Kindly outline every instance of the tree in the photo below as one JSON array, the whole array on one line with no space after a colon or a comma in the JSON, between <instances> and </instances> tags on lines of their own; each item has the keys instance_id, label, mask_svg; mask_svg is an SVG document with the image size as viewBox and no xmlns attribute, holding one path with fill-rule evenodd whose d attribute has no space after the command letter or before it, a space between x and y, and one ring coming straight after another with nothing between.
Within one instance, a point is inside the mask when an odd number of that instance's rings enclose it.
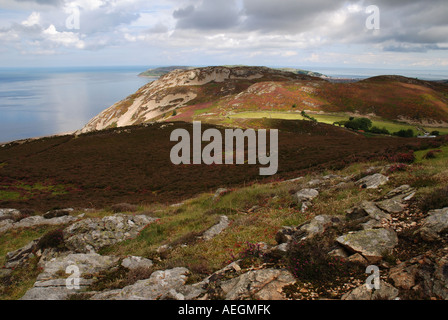
<instances>
[{"instance_id":1,"label":"tree","mask_svg":"<svg viewBox=\"0 0 448 320\"><path fill-rule=\"evenodd\" d=\"M396 132L392 134L396 136L410 138L414 136L414 133L412 129L405 130L403 129Z\"/></svg>"},{"instance_id":2,"label":"tree","mask_svg":"<svg viewBox=\"0 0 448 320\"><path fill-rule=\"evenodd\" d=\"M353 120L350 120L345 123L345 127L354 130L358 130L369 131L370 127L371 129L372 124L371 120L367 118L353 118Z\"/></svg>"}]
</instances>

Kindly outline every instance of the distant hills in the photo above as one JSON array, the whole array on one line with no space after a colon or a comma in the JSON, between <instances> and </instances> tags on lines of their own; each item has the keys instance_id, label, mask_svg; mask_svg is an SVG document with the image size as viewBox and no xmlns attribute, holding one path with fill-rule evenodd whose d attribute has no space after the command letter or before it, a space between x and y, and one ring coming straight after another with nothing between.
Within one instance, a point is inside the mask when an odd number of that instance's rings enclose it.
<instances>
[{"instance_id":1,"label":"distant hills","mask_svg":"<svg viewBox=\"0 0 448 320\"><path fill-rule=\"evenodd\" d=\"M139 76L150 77L159 77L164 75L177 69L181 70L185 70L194 69L194 67L182 66L169 66L167 67L162 67L151 69L149 69L139 74Z\"/></svg>"},{"instance_id":2,"label":"distant hills","mask_svg":"<svg viewBox=\"0 0 448 320\"><path fill-rule=\"evenodd\" d=\"M133 94L105 110L90 121L80 132L86 132L158 121L187 121L198 120L206 122L231 124L231 115L248 111L265 112L275 111L296 113L305 110L312 113L361 115L393 121L407 122L416 125L442 127L448 126L448 87L445 82L426 81L400 76L389 75L374 77L360 81L339 83L328 81L320 74L298 69L274 69L262 67L229 66L197 68L175 66L150 70L144 74L151 75L161 74L159 79L146 85Z\"/></svg>"},{"instance_id":3,"label":"distant hills","mask_svg":"<svg viewBox=\"0 0 448 320\"><path fill-rule=\"evenodd\" d=\"M197 67L183 66L168 66L166 67L161 67L157 68L149 69L139 74L139 76L150 77L159 77L169 73L175 70L191 70ZM313 76L318 77L328 77L320 73L301 69L291 68L273 68L278 70L290 72L298 74ZM246 67L241 65L225 65L224 67L232 68L239 67Z\"/></svg>"}]
</instances>

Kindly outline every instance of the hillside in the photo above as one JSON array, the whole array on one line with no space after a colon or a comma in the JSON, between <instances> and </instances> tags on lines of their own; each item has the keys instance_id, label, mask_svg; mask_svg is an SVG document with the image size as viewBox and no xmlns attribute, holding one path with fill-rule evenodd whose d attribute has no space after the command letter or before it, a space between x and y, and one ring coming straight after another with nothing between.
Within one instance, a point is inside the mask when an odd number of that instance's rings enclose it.
<instances>
[{"instance_id":1,"label":"hillside","mask_svg":"<svg viewBox=\"0 0 448 320\"><path fill-rule=\"evenodd\" d=\"M247 177L248 166L242 166L245 170L223 167L223 171L201 167L189 172L189 177L179 176L180 171L172 171L170 184L188 191L180 203L170 204L177 199L172 193L161 202L155 202L147 192L144 196L151 203L137 202L136 191L129 186L141 187L145 179L135 180L145 173L135 165L140 156L147 165L157 163L156 155L161 145L154 145L155 130L165 134L164 124L111 130L85 135L54 138L6 145L0 153L2 177L22 177L18 184L10 185L10 191L23 191L15 202L1 201L0 205L29 206L28 209L0 209L0 299L47 300L202 300L281 300L448 300L447 252L448 208L446 181L448 174L448 141L445 137L430 141L366 138L335 127L276 121L263 124L279 127L294 134L284 137L289 143L287 158L296 166L306 165L307 156L316 161L327 155L328 166L323 163L312 170L288 173L295 179L248 183L230 188L218 188L205 178L219 171L217 183L222 186L226 177ZM74 290L67 286L68 266L79 266L80 286ZM379 287L372 291L366 288L370 278L366 268L373 265L378 268ZM91 201L102 196L109 201L132 201L93 209ZM188 189L192 183L213 189L192 196ZM78 175L85 184L79 188L68 188L67 181L74 183ZM329 154L330 150L350 150L353 158L345 154ZM332 167L331 158L355 161L350 165L345 160ZM31 182L39 178L54 178L41 184ZM115 176L120 181L106 181L104 176ZM76 203L82 207L68 208L62 206ZM146 144L158 150L149 154ZM177 312L176 308L169 308L166 314ZM137 153L136 140L143 152ZM133 184L124 181L126 174ZM370 155L359 150L373 151Z\"/></svg>"},{"instance_id":2,"label":"hillside","mask_svg":"<svg viewBox=\"0 0 448 320\"><path fill-rule=\"evenodd\" d=\"M193 67L181 66L171 66L167 67L162 67L151 69L149 69L139 74L139 76L148 77L159 77L164 75L175 70L185 70L194 69Z\"/></svg>"},{"instance_id":3,"label":"hillside","mask_svg":"<svg viewBox=\"0 0 448 320\"><path fill-rule=\"evenodd\" d=\"M188 70L176 70L164 75L157 80L143 87L125 99L115 104L92 119L80 132L85 132L157 121L191 121L195 119L215 123L226 123L228 117L236 113L247 111L269 111L298 112L306 110L312 113L320 113L333 114L337 113L360 114L371 117L376 117L389 121L398 121L434 127L446 127L448 123L448 86L443 83L424 81L398 76L380 76L353 83L332 83L317 77L286 71L261 67L211 67Z\"/></svg>"},{"instance_id":4,"label":"hillside","mask_svg":"<svg viewBox=\"0 0 448 320\"><path fill-rule=\"evenodd\" d=\"M171 132L179 127L192 131L192 124L181 122L146 125L105 130L76 136L69 135L8 144L0 148L0 208L31 208L35 210L49 210L55 207L102 207L122 202L139 203L165 202L175 203L189 197L224 186L231 187L256 181L291 178L303 172L343 166L361 159L369 159L400 151L404 148L403 144L421 143L413 139L400 139L384 137L368 138L334 126L303 121L269 120L259 120L244 121L240 125L254 128L267 127L280 129L279 136L279 170L276 176L268 177L260 177L258 165L232 165L210 166L205 165L177 166L170 162L170 150L177 143L169 141ZM215 127L222 132L225 128L203 124L203 130Z\"/></svg>"}]
</instances>

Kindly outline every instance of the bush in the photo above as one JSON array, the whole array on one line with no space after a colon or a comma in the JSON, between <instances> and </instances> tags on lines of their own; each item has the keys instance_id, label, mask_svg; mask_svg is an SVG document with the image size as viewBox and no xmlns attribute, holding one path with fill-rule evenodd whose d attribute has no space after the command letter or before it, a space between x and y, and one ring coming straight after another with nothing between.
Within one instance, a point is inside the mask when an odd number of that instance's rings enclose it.
<instances>
[{"instance_id":1,"label":"bush","mask_svg":"<svg viewBox=\"0 0 448 320\"><path fill-rule=\"evenodd\" d=\"M339 277L344 277L350 275L350 267L346 261L341 258L328 255L328 249L325 244L323 245L316 241L312 241L308 242L293 243L289 252L288 251L289 261L289 268L295 277L301 281L325 282L334 280Z\"/></svg>"},{"instance_id":2,"label":"bush","mask_svg":"<svg viewBox=\"0 0 448 320\"><path fill-rule=\"evenodd\" d=\"M407 153L398 153L394 155L389 156L389 161L400 163L407 163L409 164L414 162L415 160L415 156L413 151L411 151Z\"/></svg>"},{"instance_id":3,"label":"bush","mask_svg":"<svg viewBox=\"0 0 448 320\"><path fill-rule=\"evenodd\" d=\"M423 156L423 159L432 159L436 158L436 154L443 152L440 150L432 150L428 152Z\"/></svg>"},{"instance_id":4,"label":"bush","mask_svg":"<svg viewBox=\"0 0 448 320\"><path fill-rule=\"evenodd\" d=\"M405 130L403 129L397 132L396 132L392 134L399 137L403 137L408 138L414 137L414 133L412 129Z\"/></svg>"},{"instance_id":5,"label":"bush","mask_svg":"<svg viewBox=\"0 0 448 320\"><path fill-rule=\"evenodd\" d=\"M447 207L448 207L448 186L446 186L441 188L433 190L431 193L425 196L420 200L419 207L425 212L436 209L441 209Z\"/></svg>"},{"instance_id":6,"label":"bush","mask_svg":"<svg viewBox=\"0 0 448 320\"><path fill-rule=\"evenodd\" d=\"M389 169L388 170L390 173L406 171L407 170L409 166L407 164L401 163L397 163L399 164L395 164L391 165Z\"/></svg>"},{"instance_id":7,"label":"bush","mask_svg":"<svg viewBox=\"0 0 448 320\"><path fill-rule=\"evenodd\" d=\"M345 123L345 127L349 129L356 130L360 130L367 131L371 128L372 124L371 120L367 118L353 118L353 120L350 120Z\"/></svg>"},{"instance_id":8,"label":"bush","mask_svg":"<svg viewBox=\"0 0 448 320\"><path fill-rule=\"evenodd\" d=\"M377 134L387 134L387 135L391 133L384 127L381 129L375 126L370 129L371 134L372 133Z\"/></svg>"},{"instance_id":9,"label":"bush","mask_svg":"<svg viewBox=\"0 0 448 320\"><path fill-rule=\"evenodd\" d=\"M57 229L59 230L52 231L46 234L41 238L37 244L37 249L43 250L51 248L60 249L64 249L65 247L64 241L63 232L61 229Z\"/></svg>"},{"instance_id":10,"label":"bush","mask_svg":"<svg viewBox=\"0 0 448 320\"><path fill-rule=\"evenodd\" d=\"M440 132L438 131L432 131L430 134L433 136L439 136L440 134Z\"/></svg>"}]
</instances>

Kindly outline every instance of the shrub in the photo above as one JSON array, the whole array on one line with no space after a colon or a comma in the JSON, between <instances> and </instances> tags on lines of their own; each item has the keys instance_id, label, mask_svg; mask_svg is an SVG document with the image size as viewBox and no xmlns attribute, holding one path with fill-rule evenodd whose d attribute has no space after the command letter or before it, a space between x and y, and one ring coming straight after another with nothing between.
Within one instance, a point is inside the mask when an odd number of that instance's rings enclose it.
<instances>
[{"instance_id":1,"label":"shrub","mask_svg":"<svg viewBox=\"0 0 448 320\"><path fill-rule=\"evenodd\" d=\"M370 129L371 134L372 133L377 134L390 134L390 132L384 127L381 129L375 126Z\"/></svg>"},{"instance_id":2,"label":"shrub","mask_svg":"<svg viewBox=\"0 0 448 320\"><path fill-rule=\"evenodd\" d=\"M426 212L431 210L444 208L448 206L448 186L444 186L446 187L439 188L434 190L429 194L423 197L420 201L419 205L420 209L421 209Z\"/></svg>"},{"instance_id":3,"label":"shrub","mask_svg":"<svg viewBox=\"0 0 448 320\"><path fill-rule=\"evenodd\" d=\"M405 130L403 129L401 130L397 131L399 132L394 132L393 135L400 137L411 138L409 137L414 137L414 133L412 129Z\"/></svg>"},{"instance_id":4,"label":"shrub","mask_svg":"<svg viewBox=\"0 0 448 320\"><path fill-rule=\"evenodd\" d=\"M294 243L289 253L289 267L294 276L301 281L309 281L322 282L333 281L337 278L347 276L350 272L350 267L345 260L338 257L329 256L327 253L328 248L321 247L321 245L317 242L314 241L310 242L306 242Z\"/></svg>"},{"instance_id":5,"label":"shrub","mask_svg":"<svg viewBox=\"0 0 448 320\"><path fill-rule=\"evenodd\" d=\"M432 131L430 134L433 136L439 136L440 134L440 132L438 131Z\"/></svg>"},{"instance_id":6,"label":"shrub","mask_svg":"<svg viewBox=\"0 0 448 320\"><path fill-rule=\"evenodd\" d=\"M372 125L372 121L370 119L366 118L353 118L353 119L346 122L345 125L346 128L354 130L358 130L369 131Z\"/></svg>"},{"instance_id":7,"label":"shrub","mask_svg":"<svg viewBox=\"0 0 448 320\"><path fill-rule=\"evenodd\" d=\"M407 163L409 164L414 162L415 160L415 156L413 151L409 151L408 153L399 153L392 155L388 157L389 161L401 163Z\"/></svg>"},{"instance_id":8,"label":"shrub","mask_svg":"<svg viewBox=\"0 0 448 320\"><path fill-rule=\"evenodd\" d=\"M423 156L423 159L432 159L436 158L436 154L442 152L441 150L432 150L428 152Z\"/></svg>"},{"instance_id":9,"label":"shrub","mask_svg":"<svg viewBox=\"0 0 448 320\"><path fill-rule=\"evenodd\" d=\"M43 250L51 248L59 249L61 250L65 248L63 233L62 229L58 229L50 232L44 235L39 241L37 245L37 249Z\"/></svg>"},{"instance_id":10,"label":"shrub","mask_svg":"<svg viewBox=\"0 0 448 320\"><path fill-rule=\"evenodd\" d=\"M391 165L389 169L387 170L391 173L403 171L405 171L407 170L409 166L407 164L401 163L397 163L399 164L395 164Z\"/></svg>"}]
</instances>

